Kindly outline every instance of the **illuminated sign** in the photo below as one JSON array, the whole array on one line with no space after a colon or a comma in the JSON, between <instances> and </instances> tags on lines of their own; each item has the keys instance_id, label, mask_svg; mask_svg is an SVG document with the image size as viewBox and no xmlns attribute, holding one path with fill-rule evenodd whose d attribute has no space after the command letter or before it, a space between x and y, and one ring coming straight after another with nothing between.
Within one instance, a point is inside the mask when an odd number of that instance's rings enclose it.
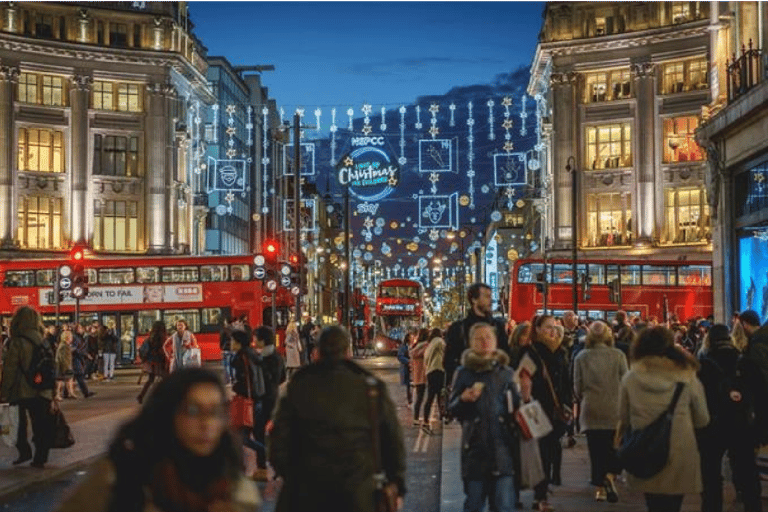
<instances>
[{"instance_id":1,"label":"illuminated sign","mask_svg":"<svg viewBox=\"0 0 768 512\"><path fill-rule=\"evenodd\" d=\"M165 303L181 303L190 302L197 303L202 302L202 286L198 284L185 284L171 285L148 284L136 286L91 286L88 296L80 301L83 305L108 305L154 303L160 304ZM53 288L41 288L39 296L39 302L42 307L53 304ZM75 300L67 290L63 295L63 304L75 304Z\"/></svg>"},{"instance_id":2,"label":"illuminated sign","mask_svg":"<svg viewBox=\"0 0 768 512\"><path fill-rule=\"evenodd\" d=\"M381 304L380 307L381 312L414 312L416 308L416 304L403 304L396 303L392 304Z\"/></svg>"},{"instance_id":3,"label":"illuminated sign","mask_svg":"<svg viewBox=\"0 0 768 512\"><path fill-rule=\"evenodd\" d=\"M386 152L379 148L369 145L355 149L339 162L338 166L337 177L339 184L344 187L348 187L350 193L358 199L368 202L376 202L390 195L399 181L399 168L397 164ZM352 139L353 143L363 141L357 139L365 139L368 144L383 144L383 137L360 137Z\"/></svg>"}]
</instances>

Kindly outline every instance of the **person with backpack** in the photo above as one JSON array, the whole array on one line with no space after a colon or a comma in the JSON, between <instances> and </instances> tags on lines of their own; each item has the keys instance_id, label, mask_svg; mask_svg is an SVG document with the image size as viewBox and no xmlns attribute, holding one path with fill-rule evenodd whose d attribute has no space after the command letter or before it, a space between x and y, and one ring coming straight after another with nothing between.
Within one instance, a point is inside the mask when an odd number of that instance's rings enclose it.
<instances>
[{"instance_id":1,"label":"person with backpack","mask_svg":"<svg viewBox=\"0 0 768 512\"><path fill-rule=\"evenodd\" d=\"M18 309L12 317L10 327L10 339L4 363L0 388L0 402L19 405L19 433L16 445L19 455L12 463L16 465L32 460L32 467L43 468L47 461L53 438L54 425L51 409L55 384L54 350L43 338L43 326L39 313L28 305ZM27 411L31 419L35 451L33 456L31 447L27 438L26 417Z\"/></svg>"},{"instance_id":2,"label":"person with backpack","mask_svg":"<svg viewBox=\"0 0 768 512\"><path fill-rule=\"evenodd\" d=\"M761 485L754 450L757 444L754 417L754 397L747 380L741 355L734 345L727 326L718 323L711 328L705 341L706 350L700 359L699 378L704 387L710 418L710 424L700 432L698 441L700 453L703 489L702 496L702 512L723 512L722 459L727 452L732 465L734 486L741 491L745 512L762 512Z\"/></svg>"}]
</instances>

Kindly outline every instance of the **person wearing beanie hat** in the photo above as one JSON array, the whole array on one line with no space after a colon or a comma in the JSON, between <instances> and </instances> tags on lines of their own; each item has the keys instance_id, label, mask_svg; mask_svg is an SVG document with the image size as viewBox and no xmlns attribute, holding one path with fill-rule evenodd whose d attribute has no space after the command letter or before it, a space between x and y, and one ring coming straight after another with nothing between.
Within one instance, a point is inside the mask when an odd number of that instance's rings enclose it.
<instances>
[{"instance_id":1,"label":"person wearing beanie hat","mask_svg":"<svg viewBox=\"0 0 768 512\"><path fill-rule=\"evenodd\" d=\"M700 358L699 379L704 387L711 422L698 435L703 488L702 497L702 512L723 512L722 460L727 451L731 462L734 486L742 492L745 511L761 512L761 484L754 454L757 438L752 417L756 404L748 369L744 367L746 362L734 345L727 326L722 324L715 324L711 328L705 341L706 351Z\"/></svg>"}]
</instances>

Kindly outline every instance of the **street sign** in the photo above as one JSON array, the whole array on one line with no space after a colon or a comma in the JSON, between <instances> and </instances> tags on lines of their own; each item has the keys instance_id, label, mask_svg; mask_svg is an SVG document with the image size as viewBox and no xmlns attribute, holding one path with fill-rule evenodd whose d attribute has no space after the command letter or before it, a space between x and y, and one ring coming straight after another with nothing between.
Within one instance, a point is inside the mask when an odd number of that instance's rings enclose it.
<instances>
[{"instance_id":1,"label":"street sign","mask_svg":"<svg viewBox=\"0 0 768 512\"><path fill-rule=\"evenodd\" d=\"M291 281L290 276L283 275L281 278L281 284L282 286L287 288L288 287L291 285Z\"/></svg>"},{"instance_id":2,"label":"street sign","mask_svg":"<svg viewBox=\"0 0 768 512\"><path fill-rule=\"evenodd\" d=\"M254 264L258 266L264 266L266 262L264 255L260 254L258 254L254 256Z\"/></svg>"},{"instance_id":3,"label":"street sign","mask_svg":"<svg viewBox=\"0 0 768 512\"><path fill-rule=\"evenodd\" d=\"M256 267L253 272L254 278L257 279L261 280L265 278L267 273L265 268L261 267Z\"/></svg>"},{"instance_id":4,"label":"street sign","mask_svg":"<svg viewBox=\"0 0 768 512\"><path fill-rule=\"evenodd\" d=\"M278 285L276 281L272 279L271 279L266 282L266 286L269 291L272 292L276 291Z\"/></svg>"},{"instance_id":5,"label":"street sign","mask_svg":"<svg viewBox=\"0 0 768 512\"><path fill-rule=\"evenodd\" d=\"M282 275L286 276L290 276L290 275L292 271L291 265L287 263L282 264L282 265L280 270Z\"/></svg>"},{"instance_id":6,"label":"street sign","mask_svg":"<svg viewBox=\"0 0 768 512\"><path fill-rule=\"evenodd\" d=\"M292 295L297 296L299 295L300 291L299 287L297 286L293 286L291 289L291 291Z\"/></svg>"},{"instance_id":7,"label":"street sign","mask_svg":"<svg viewBox=\"0 0 768 512\"><path fill-rule=\"evenodd\" d=\"M71 267L67 265L63 265L59 267L59 275L63 277L69 277L72 271Z\"/></svg>"},{"instance_id":8,"label":"street sign","mask_svg":"<svg viewBox=\"0 0 768 512\"><path fill-rule=\"evenodd\" d=\"M59 288L62 290L68 290L71 288L72 282L70 278L68 277L62 277L59 281Z\"/></svg>"}]
</instances>

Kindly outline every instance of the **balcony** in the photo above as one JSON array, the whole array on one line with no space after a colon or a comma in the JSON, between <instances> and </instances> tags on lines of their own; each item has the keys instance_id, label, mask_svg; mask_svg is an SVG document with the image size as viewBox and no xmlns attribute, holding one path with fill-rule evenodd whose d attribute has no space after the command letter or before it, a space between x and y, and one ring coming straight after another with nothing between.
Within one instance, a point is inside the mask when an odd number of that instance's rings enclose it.
<instances>
[{"instance_id":1,"label":"balcony","mask_svg":"<svg viewBox=\"0 0 768 512\"><path fill-rule=\"evenodd\" d=\"M759 49L753 49L753 44L751 38L748 47L742 45L741 56L737 58L734 53L732 61L726 61L727 77L727 95L729 104L741 97L765 79L762 58L762 51Z\"/></svg>"}]
</instances>

